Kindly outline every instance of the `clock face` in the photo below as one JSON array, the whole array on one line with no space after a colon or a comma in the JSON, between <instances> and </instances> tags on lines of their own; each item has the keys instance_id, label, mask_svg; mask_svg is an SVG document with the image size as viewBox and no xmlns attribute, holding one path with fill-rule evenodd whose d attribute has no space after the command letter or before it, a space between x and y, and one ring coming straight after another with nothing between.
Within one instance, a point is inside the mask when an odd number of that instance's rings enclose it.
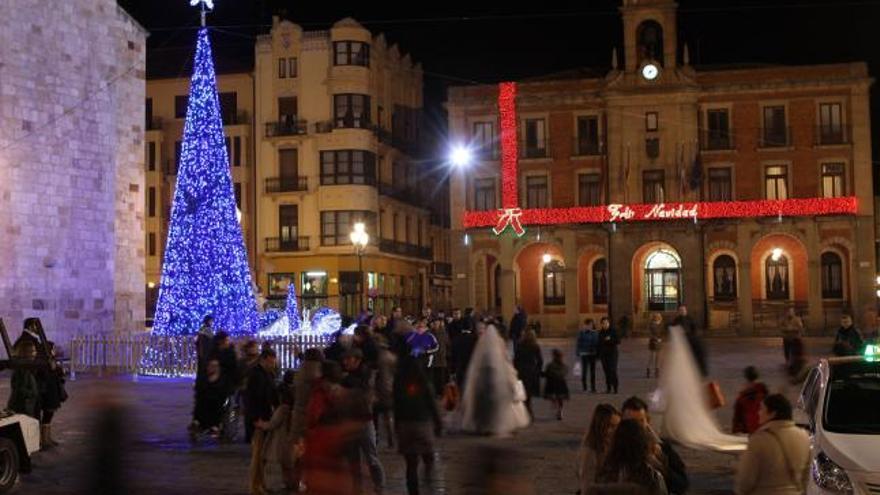
<instances>
[{"instance_id":1,"label":"clock face","mask_svg":"<svg viewBox=\"0 0 880 495\"><path fill-rule=\"evenodd\" d=\"M659 74L659 70L657 66L653 63L649 63L644 65L642 69L642 76L647 80L654 80Z\"/></svg>"}]
</instances>

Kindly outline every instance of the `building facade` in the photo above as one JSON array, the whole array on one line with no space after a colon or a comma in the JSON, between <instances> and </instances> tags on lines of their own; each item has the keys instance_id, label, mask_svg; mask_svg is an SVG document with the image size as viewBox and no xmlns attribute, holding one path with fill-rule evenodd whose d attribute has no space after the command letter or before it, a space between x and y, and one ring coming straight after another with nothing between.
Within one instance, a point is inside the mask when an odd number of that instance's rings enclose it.
<instances>
[{"instance_id":1,"label":"building facade","mask_svg":"<svg viewBox=\"0 0 880 495\"><path fill-rule=\"evenodd\" d=\"M621 9L624 37L621 61L615 51L610 72L566 74L518 85L517 105L519 158L517 181L521 208L561 208L597 206L617 211L625 205L654 204L663 209L695 204L734 209L743 201L856 197L858 210L841 215L752 217L746 211L727 219L590 223L528 227L525 236L495 235L488 229L466 229L462 222L465 211L501 209L497 90L495 86L454 87L449 94L449 125L452 135L479 150L479 162L453 173L450 189L455 304L500 311L508 318L517 302L550 333L572 332L584 318L610 315L615 323L626 315L637 330L646 327L650 313L659 312L670 320L680 303L712 334L752 334L777 331L779 318L790 306L803 316L809 331L816 334L838 326L841 312L852 312L860 324L873 326L876 316L874 226L869 98L871 80L863 63L790 67L736 67L698 68L689 64L687 47L677 43L676 4L670 0L625 0Z\"/></svg>"},{"instance_id":2,"label":"building facade","mask_svg":"<svg viewBox=\"0 0 880 495\"><path fill-rule=\"evenodd\" d=\"M451 266L448 262L448 223L442 221L448 211L446 191L420 157L422 114L422 67L352 19L339 20L329 31L305 31L294 23L276 18L269 33L258 38L255 48L255 67L252 73L217 75L231 164L255 281L268 305L283 306L290 283L294 283L303 307L329 306L353 316L364 306L386 313L397 304L414 313L424 306L446 307L451 297ZM148 182L157 192L147 194L148 290L156 296L175 177L174 164L184 118L188 79L148 81L147 109L153 116L146 149ZM370 242L359 254L348 237L356 222L364 222ZM434 191L424 184L440 184Z\"/></svg>"},{"instance_id":3,"label":"building facade","mask_svg":"<svg viewBox=\"0 0 880 495\"><path fill-rule=\"evenodd\" d=\"M146 31L112 0L74 0L56 8L46 8L46 4L14 0L0 3L4 26L0 33L0 78L3 88L0 94L0 289L0 313L12 335L18 335L23 317L41 317L49 339L62 343L78 332L132 331L143 327L144 301L143 208L143 110Z\"/></svg>"}]
</instances>

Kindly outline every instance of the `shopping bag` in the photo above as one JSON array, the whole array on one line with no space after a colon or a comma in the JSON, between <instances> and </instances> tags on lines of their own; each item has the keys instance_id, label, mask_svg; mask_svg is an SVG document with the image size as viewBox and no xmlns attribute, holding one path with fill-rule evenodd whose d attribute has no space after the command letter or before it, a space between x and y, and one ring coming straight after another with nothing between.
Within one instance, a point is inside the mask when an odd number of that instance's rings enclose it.
<instances>
[{"instance_id":1,"label":"shopping bag","mask_svg":"<svg viewBox=\"0 0 880 495\"><path fill-rule=\"evenodd\" d=\"M443 408L447 411L452 411L456 409L458 405L460 397L460 393L457 384L453 382L448 382L444 388L442 396L442 402Z\"/></svg>"},{"instance_id":2,"label":"shopping bag","mask_svg":"<svg viewBox=\"0 0 880 495\"><path fill-rule=\"evenodd\" d=\"M708 383L707 387L709 406L712 409L718 409L725 406L726 402L725 398L717 381L712 381Z\"/></svg>"}]
</instances>

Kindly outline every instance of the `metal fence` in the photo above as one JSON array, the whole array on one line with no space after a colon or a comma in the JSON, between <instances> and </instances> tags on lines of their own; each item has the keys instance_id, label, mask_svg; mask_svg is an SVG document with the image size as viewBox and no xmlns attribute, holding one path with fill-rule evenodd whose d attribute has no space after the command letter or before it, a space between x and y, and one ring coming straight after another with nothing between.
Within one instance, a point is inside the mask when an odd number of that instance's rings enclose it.
<instances>
[{"instance_id":1,"label":"metal fence","mask_svg":"<svg viewBox=\"0 0 880 495\"><path fill-rule=\"evenodd\" d=\"M194 336L177 337L155 336L148 334L117 335L113 334L90 334L73 337L67 347L71 379L75 379L77 373L118 374L173 376L194 376L196 371L196 349ZM307 335L295 335L291 336L254 339L261 345L268 341L277 354L279 367L283 369L296 369L300 364L299 356L308 348L323 348L330 343L326 337ZM241 338L233 341L237 349L249 338Z\"/></svg>"}]
</instances>

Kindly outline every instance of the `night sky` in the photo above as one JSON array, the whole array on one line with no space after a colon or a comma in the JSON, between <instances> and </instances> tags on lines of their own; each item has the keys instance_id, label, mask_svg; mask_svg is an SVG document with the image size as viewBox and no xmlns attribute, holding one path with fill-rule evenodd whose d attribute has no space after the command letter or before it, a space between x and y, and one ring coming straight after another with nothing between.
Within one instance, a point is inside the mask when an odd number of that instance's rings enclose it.
<instances>
[{"instance_id":1,"label":"night sky","mask_svg":"<svg viewBox=\"0 0 880 495\"><path fill-rule=\"evenodd\" d=\"M343 17L352 16L375 33L380 32L423 65L425 72L426 110L437 131L446 124L441 105L448 86L528 78L579 68L609 68L612 47L622 47L622 25L618 10L620 1L584 0L575 5L553 5L546 2L527 2L523 5L475 6L475 1L465 7L446 2L296 2L289 0L215 0L216 8L208 23L215 27L213 41L218 73L252 68L254 36L268 31L272 13L280 14L310 30L325 29ZM759 64L801 64L867 61L872 76L880 75L880 0L680 0L679 5L679 41L689 43L692 65ZM147 53L148 78L188 76L199 14L186 0L118 0L122 5L151 32ZM873 121L880 119L880 93L875 85L872 95Z\"/></svg>"}]
</instances>

